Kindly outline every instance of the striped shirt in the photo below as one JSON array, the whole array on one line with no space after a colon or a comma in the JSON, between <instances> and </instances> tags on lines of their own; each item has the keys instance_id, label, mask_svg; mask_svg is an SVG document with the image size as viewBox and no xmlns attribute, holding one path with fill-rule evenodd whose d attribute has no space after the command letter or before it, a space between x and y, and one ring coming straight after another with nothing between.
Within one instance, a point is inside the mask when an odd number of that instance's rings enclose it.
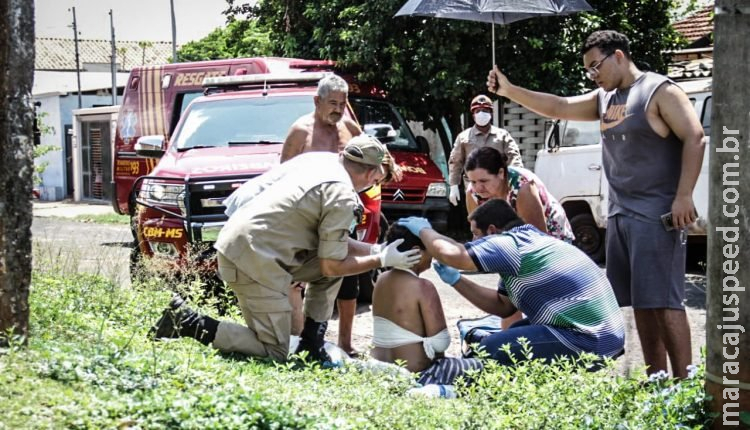
<instances>
[{"instance_id":1,"label":"striped shirt","mask_svg":"<svg viewBox=\"0 0 750 430\"><path fill-rule=\"evenodd\" d=\"M544 325L564 344L574 350L612 357L624 348L624 322L611 286L602 270L588 257L574 246L547 235L527 224L497 235L487 236L465 245L476 266L482 271L501 274L497 292L507 296L517 309L527 315L531 324Z\"/></svg>"}]
</instances>

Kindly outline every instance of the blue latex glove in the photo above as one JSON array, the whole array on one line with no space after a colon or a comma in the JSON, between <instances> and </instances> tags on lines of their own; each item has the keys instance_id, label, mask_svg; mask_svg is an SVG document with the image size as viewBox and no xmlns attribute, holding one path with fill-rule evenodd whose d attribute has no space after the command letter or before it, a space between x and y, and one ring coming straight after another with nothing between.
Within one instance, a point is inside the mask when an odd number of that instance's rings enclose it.
<instances>
[{"instance_id":1,"label":"blue latex glove","mask_svg":"<svg viewBox=\"0 0 750 430\"><path fill-rule=\"evenodd\" d=\"M411 216L412 217L403 218L399 219L397 223L409 229L410 232L419 238L420 231L426 228L432 228L430 223L426 218Z\"/></svg>"},{"instance_id":2,"label":"blue latex glove","mask_svg":"<svg viewBox=\"0 0 750 430\"><path fill-rule=\"evenodd\" d=\"M461 276L460 272L456 269L450 266L445 265L437 261L433 261L433 268L438 274L442 281L452 286L454 286L459 281Z\"/></svg>"}]
</instances>

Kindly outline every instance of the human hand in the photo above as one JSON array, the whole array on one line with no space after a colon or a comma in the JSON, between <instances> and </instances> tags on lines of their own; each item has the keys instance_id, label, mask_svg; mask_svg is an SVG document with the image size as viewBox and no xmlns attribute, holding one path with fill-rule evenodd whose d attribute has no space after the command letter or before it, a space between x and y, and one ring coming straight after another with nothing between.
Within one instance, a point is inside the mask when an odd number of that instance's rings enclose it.
<instances>
[{"instance_id":1,"label":"human hand","mask_svg":"<svg viewBox=\"0 0 750 430\"><path fill-rule=\"evenodd\" d=\"M430 223L426 218L411 216L413 217L402 218L397 221L398 224L403 226L407 228L413 234L418 237L421 231L426 228L432 228Z\"/></svg>"},{"instance_id":2,"label":"human hand","mask_svg":"<svg viewBox=\"0 0 750 430\"><path fill-rule=\"evenodd\" d=\"M434 270L438 273L439 277L446 283L453 286L459 281L461 276L458 270L450 266L445 265L437 261L433 261L433 266Z\"/></svg>"},{"instance_id":3,"label":"human hand","mask_svg":"<svg viewBox=\"0 0 750 430\"><path fill-rule=\"evenodd\" d=\"M458 202L461 199L458 185L452 185L450 188L449 199L450 203L454 206L458 206Z\"/></svg>"},{"instance_id":4,"label":"human hand","mask_svg":"<svg viewBox=\"0 0 750 430\"><path fill-rule=\"evenodd\" d=\"M672 209L672 221L675 228L680 229L686 227L692 223L697 219L697 212L695 208L692 196L679 197L679 196L674 199L671 209Z\"/></svg>"},{"instance_id":5,"label":"human hand","mask_svg":"<svg viewBox=\"0 0 750 430\"><path fill-rule=\"evenodd\" d=\"M403 243L404 239L398 239L387 245L385 245L379 255L381 263L381 267L392 267L402 269L409 269L420 261L421 257L421 250L417 249L412 249L402 252L396 248L402 243Z\"/></svg>"},{"instance_id":6,"label":"human hand","mask_svg":"<svg viewBox=\"0 0 750 430\"><path fill-rule=\"evenodd\" d=\"M507 90L510 86L510 83L505 75L495 65L492 70L488 74L487 83L488 91L499 95L504 96L507 94Z\"/></svg>"}]
</instances>

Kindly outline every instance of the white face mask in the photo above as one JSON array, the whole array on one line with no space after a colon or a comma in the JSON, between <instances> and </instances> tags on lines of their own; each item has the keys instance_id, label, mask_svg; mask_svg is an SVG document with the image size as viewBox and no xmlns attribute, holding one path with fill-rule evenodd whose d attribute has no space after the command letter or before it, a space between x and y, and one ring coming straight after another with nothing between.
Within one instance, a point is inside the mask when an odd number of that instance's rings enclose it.
<instances>
[{"instance_id":1,"label":"white face mask","mask_svg":"<svg viewBox=\"0 0 750 430\"><path fill-rule=\"evenodd\" d=\"M488 112L480 111L474 114L474 118L475 124L481 127L485 126L489 123L492 118L492 114Z\"/></svg>"}]
</instances>

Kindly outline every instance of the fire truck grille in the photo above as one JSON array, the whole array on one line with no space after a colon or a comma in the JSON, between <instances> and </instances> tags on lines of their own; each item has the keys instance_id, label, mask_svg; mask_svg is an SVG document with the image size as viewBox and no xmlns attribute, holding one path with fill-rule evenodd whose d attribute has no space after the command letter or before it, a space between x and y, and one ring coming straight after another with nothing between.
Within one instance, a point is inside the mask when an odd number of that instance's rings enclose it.
<instances>
[{"instance_id":1,"label":"fire truck grille","mask_svg":"<svg viewBox=\"0 0 750 430\"><path fill-rule=\"evenodd\" d=\"M383 202L398 202L419 204L424 203L426 190L415 188L395 187L387 186L381 190L381 198Z\"/></svg>"},{"instance_id":2,"label":"fire truck grille","mask_svg":"<svg viewBox=\"0 0 750 430\"><path fill-rule=\"evenodd\" d=\"M224 180L214 180L192 181L188 184L188 197L189 211L188 216L192 222L214 222L226 220L224 200L251 177L243 177Z\"/></svg>"}]
</instances>

